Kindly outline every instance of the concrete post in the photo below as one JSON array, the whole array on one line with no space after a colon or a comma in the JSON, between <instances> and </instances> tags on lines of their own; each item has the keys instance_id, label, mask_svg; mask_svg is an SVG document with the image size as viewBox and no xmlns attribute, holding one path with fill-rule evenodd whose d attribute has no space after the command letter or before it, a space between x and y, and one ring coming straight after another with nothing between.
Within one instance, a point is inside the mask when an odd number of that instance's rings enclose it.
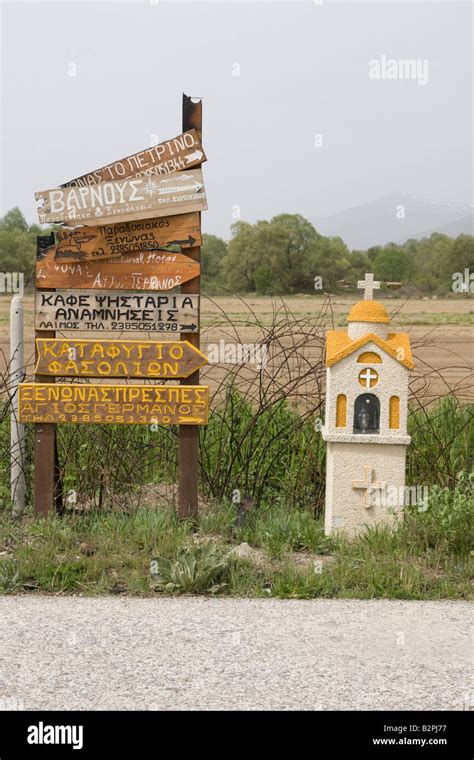
<instances>
[{"instance_id":1,"label":"concrete post","mask_svg":"<svg viewBox=\"0 0 474 760\"><path fill-rule=\"evenodd\" d=\"M10 377L11 399L11 467L10 474L12 509L13 517L19 517L24 510L26 485L25 472L25 434L24 425L18 421L18 384L24 380L25 373L24 354L24 314L22 296L14 295L11 302L10 317Z\"/></svg>"}]
</instances>

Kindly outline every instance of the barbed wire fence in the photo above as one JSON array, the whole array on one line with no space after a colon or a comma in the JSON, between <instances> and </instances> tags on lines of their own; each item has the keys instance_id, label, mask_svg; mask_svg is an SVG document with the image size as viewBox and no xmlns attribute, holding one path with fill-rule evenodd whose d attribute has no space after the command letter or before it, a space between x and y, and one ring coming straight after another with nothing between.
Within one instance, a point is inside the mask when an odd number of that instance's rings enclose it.
<instances>
[{"instance_id":1,"label":"barbed wire fence","mask_svg":"<svg viewBox=\"0 0 474 760\"><path fill-rule=\"evenodd\" d=\"M290 507L312 507L318 514L324 507L325 445L320 432L324 414L325 365L324 350L326 329L336 327L332 301L328 295L306 316L295 315L283 299L270 301L268 314L259 314L248 300L235 296L240 313L230 315L215 301L208 299L217 313L201 335L204 354L211 345L218 353L217 360L203 367L200 381L210 387L210 424L200 430L200 488L202 503L251 496L257 504L277 501ZM140 506L177 505L177 428L154 425L70 425L57 426L64 510L79 513L91 510L118 509L127 512ZM416 365L410 377L409 424L412 442L408 450L407 482L453 486L458 471L472 466L473 404L474 375L465 358L452 353L453 366L459 376L453 383L444 372L430 365L425 358L431 333L411 343ZM0 509L11 509L10 486L10 425L15 389L9 359L0 348L0 456ZM33 468L33 425L26 425L23 469L26 481L26 501L31 508ZM34 380L34 355L27 356L25 363L26 381Z\"/></svg>"}]
</instances>

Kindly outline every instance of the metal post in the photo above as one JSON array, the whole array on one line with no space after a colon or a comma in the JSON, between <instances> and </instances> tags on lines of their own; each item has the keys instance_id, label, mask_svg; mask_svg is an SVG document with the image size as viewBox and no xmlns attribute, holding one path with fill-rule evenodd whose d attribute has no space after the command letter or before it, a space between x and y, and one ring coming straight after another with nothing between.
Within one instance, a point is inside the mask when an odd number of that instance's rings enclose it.
<instances>
[{"instance_id":1,"label":"metal post","mask_svg":"<svg viewBox=\"0 0 474 760\"><path fill-rule=\"evenodd\" d=\"M18 384L24 380L25 373L24 356L24 314L22 296L16 295L12 297L10 312L10 377L11 399L11 465L10 474L12 509L13 518L20 516L24 509L25 503L26 482L25 477L25 432L24 425L18 421Z\"/></svg>"}]
</instances>

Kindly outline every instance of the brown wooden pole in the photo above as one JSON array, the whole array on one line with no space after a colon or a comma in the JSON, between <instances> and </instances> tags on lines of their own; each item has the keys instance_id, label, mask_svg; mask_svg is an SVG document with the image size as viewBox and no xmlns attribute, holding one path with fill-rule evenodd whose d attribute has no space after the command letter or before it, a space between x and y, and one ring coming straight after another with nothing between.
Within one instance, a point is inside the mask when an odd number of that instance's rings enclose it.
<instances>
[{"instance_id":1,"label":"brown wooden pole","mask_svg":"<svg viewBox=\"0 0 474 760\"><path fill-rule=\"evenodd\" d=\"M199 443L199 427L195 425L181 425L179 429L179 483L178 516L183 519L195 518L198 514L198 465ZM202 101L193 102L192 98L183 94L183 132L195 128L202 138ZM200 275L181 285L181 294L200 294ZM198 329L197 333L182 334L180 339L185 339L198 348L200 347L200 314L198 320ZM201 247L194 247L185 251L186 255L199 262L201 258ZM199 385L199 370L181 381L181 384Z\"/></svg>"},{"instance_id":2,"label":"brown wooden pole","mask_svg":"<svg viewBox=\"0 0 474 760\"><path fill-rule=\"evenodd\" d=\"M36 423L34 427L34 511L37 515L46 517L54 508L58 511L62 511L62 493L60 475L60 467L57 446L56 425L49 423ZM55 338L56 334L54 330L35 332L35 338ZM43 383L55 382L55 378L37 375L34 382ZM35 362L38 360L35 340ZM38 238L38 253L41 246L40 242L41 238ZM42 289L36 288L37 292Z\"/></svg>"},{"instance_id":3,"label":"brown wooden pole","mask_svg":"<svg viewBox=\"0 0 474 760\"><path fill-rule=\"evenodd\" d=\"M34 444L34 511L37 515L45 517L53 508L55 504L55 496L57 488L57 473L56 428L54 424L39 423L34 426L35 437ZM35 332L35 337L55 338L55 331L45 331L40 333ZM55 382L55 377L35 376L35 382Z\"/></svg>"}]
</instances>

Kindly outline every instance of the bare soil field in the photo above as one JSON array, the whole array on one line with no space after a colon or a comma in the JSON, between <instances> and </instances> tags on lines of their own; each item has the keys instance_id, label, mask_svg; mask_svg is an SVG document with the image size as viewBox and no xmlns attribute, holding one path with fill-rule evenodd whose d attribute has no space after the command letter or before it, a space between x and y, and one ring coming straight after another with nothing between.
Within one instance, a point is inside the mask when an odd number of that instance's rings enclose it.
<instances>
[{"instance_id":1,"label":"bare soil field","mask_svg":"<svg viewBox=\"0 0 474 760\"><path fill-rule=\"evenodd\" d=\"M431 398L453 392L465 400L474 400L473 368L474 364L474 299L452 297L405 300L401 298L380 299L392 318L391 331L404 330L410 335L415 361L415 379L423 378L423 383L428 385ZM201 346L204 351L211 344L217 344L222 340L228 342L261 343L276 320L281 325L290 320L304 325L304 330L322 339L327 329L345 327L348 312L355 300L354 296L297 295L283 298L222 296L203 297L201 313ZM25 320L25 355L27 359L27 373L31 375L34 365L34 301L32 293L24 296ZM5 372L9 351L9 312L11 296L0 296L0 372ZM224 364L211 367L206 374L206 382L218 383L229 369L229 364ZM308 354L311 360L319 363L322 358L322 341L312 342ZM66 337L81 337L81 333L69 333ZM119 337L116 333L112 336L104 333L102 337ZM124 333L123 337L135 337L129 333Z\"/></svg>"}]
</instances>

